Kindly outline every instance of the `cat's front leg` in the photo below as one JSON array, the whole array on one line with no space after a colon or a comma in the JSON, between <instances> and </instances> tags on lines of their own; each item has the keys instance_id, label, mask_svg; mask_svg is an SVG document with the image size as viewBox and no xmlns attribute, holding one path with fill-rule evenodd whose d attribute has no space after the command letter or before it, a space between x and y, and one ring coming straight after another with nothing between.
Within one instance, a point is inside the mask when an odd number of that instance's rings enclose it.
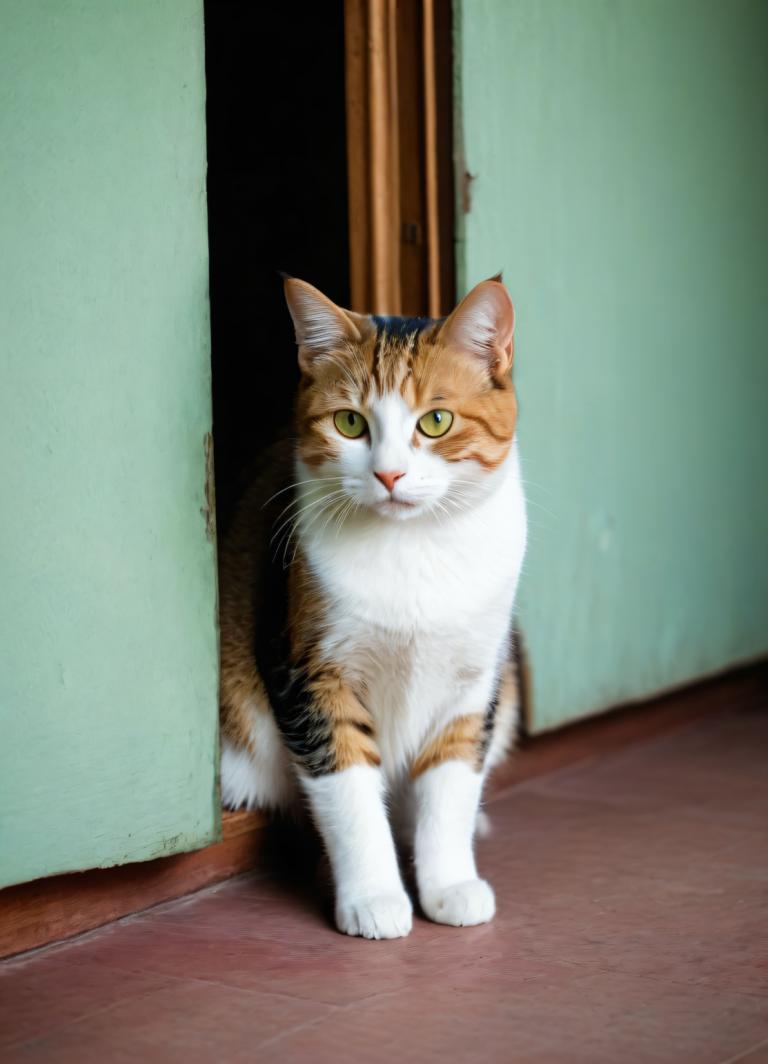
<instances>
[{"instance_id":1,"label":"cat's front leg","mask_svg":"<svg viewBox=\"0 0 768 1064\"><path fill-rule=\"evenodd\" d=\"M335 887L335 914L337 926L341 932L371 939L389 939L408 935L412 925L412 904L402 885L395 847L384 803L384 783L372 720L349 686L331 668L316 670L293 705L300 708L288 716L284 709L277 719L295 756L300 779L331 863Z\"/></svg>"},{"instance_id":2,"label":"cat's front leg","mask_svg":"<svg viewBox=\"0 0 768 1064\"><path fill-rule=\"evenodd\" d=\"M456 717L421 752L412 769L415 822L414 855L420 902L425 914L434 921L457 926L472 926L490 921L495 913L495 898L491 886L478 876L474 854L473 840L484 778L483 761L488 739L488 712Z\"/></svg>"},{"instance_id":3,"label":"cat's front leg","mask_svg":"<svg viewBox=\"0 0 768 1064\"><path fill-rule=\"evenodd\" d=\"M318 827L324 840L332 868L336 891L335 916L338 929L347 934L373 939L388 939L408 935L412 925L412 904L402 885L395 848L383 801L383 782L379 768L364 764L355 764L342 770L302 779Z\"/></svg>"}]
</instances>

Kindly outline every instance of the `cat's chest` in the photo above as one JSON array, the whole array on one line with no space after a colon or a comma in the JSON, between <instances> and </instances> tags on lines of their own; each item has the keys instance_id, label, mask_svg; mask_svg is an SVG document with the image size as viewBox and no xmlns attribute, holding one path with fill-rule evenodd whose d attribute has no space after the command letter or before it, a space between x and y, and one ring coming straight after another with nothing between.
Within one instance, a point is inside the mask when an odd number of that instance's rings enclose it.
<instances>
[{"instance_id":1,"label":"cat's chest","mask_svg":"<svg viewBox=\"0 0 768 1064\"><path fill-rule=\"evenodd\" d=\"M337 608L363 625L392 632L428 631L434 628L461 627L464 619L480 612L497 595L505 574L495 573L482 559L463 552L445 550L426 541L422 546L410 549L387 548L351 551L332 566L325 566L324 589Z\"/></svg>"},{"instance_id":2,"label":"cat's chest","mask_svg":"<svg viewBox=\"0 0 768 1064\"><path fill-rule=\"evenodd\" d=\"M485 708L498 656L499 642L506 628L500 616L484 628L465 630L446 626L432 631L394 632L376 625L367 625L364 630L350 619L339 620L328 633L329 649L372 716L385 772L393 779L414 758L428 737L464 711L479 712Z\"/></svg>"},{"instance_id":3,"label":"cat's chest","mask_svg":"<svg viewBox=\"0 0 768 1064\"><path fill-rule=\"evenodd\" d=\"M446 522L444 526L346 525L337 531L322 533L301 544L322 604L322 657L338 664L374 718L384 769L394 777L421 748L426 738L458 714L484 712L493 687L509 629L514 596L525 546L525 514L518 478L513 478L483 506L464 519Z\"/></svg>"},{"instance_id":4,"label":"cat's chest","mask_svg":"<svg viewBox=\"0 0 768 1064\"><path fill-rule=\"evenodd\" d=\"M367 551L347 550L332 564L326 555L319 578L325 602L324 655L340 666L374 718L384 769L393 779L418 752L428 736L463 712L484 712L509 628L517 570L515 564L500 565L485 551L467 549L460 541L445 545L432 541L412 550L391 542L377 552L375 543L369 543Z\"/></svg>"},{"instance_id":5,"label":"cat's chest","mask_svg":"<svg viewBox=\"0 0 768 1064\"><path fill-rule=\"evenodd\" d=\"M512 542L506 552L493 552L479 524L460 535L400 535L398 528L371 535L350 535L309 544L308 561L329 605L332 623L336 615L363 628L396 633L465 631L468 624L476 628L499 609L507 614L511 607L523 549Z\"/></svg>"}]
</instances>

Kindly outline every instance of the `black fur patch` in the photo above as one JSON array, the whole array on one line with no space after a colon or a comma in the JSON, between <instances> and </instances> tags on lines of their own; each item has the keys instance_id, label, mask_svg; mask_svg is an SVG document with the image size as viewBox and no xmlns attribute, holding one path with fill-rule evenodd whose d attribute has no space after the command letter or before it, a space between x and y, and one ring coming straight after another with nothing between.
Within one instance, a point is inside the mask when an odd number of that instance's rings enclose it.
<instances>
[{"instance_id":1,"label":"black fur patch","mask_svg":"<svg viewBox=\"0 0 768 1064\"><path fill-rule=\"evenodd\" d=\"M277 724L290 751L311 775L321 775L332 771L330 744L331 737L330 726L321 715L313 711L306 663L292 664L288 620L288 568L284 566L281 552L267 545L264 550L259 573L253 589L255 626L254 641L254 656ZM281 494L274 507L276 511L286 504ZM275 525L273 519L267 527ZM276 513L269 515L276 519Z\"/></svg>"},{"instance_id":2,"label":"black fur patch","mask_svg":"<svg viewBox=\"0 0 768 1064\"><path fill-rule=\"evenodd\" d=\"M437 320L426 317L380 316L373 316L372 319L376 327L377 334L398 339L404 339L414 334L421 332L435 324Z\"/></svg>"},{"instance_id":3,"label":"black fur patch","mask_svg":"<svg viewBox=\"0 0 768 1064\"><path fill-rule=\"evenodd\" d=\"M479 746L479 757L481 765L484 763L493 737L494 732L500 692L500 681L497 680L493 695L490 700L485 712Z\"/></svg>"}]
</instances>

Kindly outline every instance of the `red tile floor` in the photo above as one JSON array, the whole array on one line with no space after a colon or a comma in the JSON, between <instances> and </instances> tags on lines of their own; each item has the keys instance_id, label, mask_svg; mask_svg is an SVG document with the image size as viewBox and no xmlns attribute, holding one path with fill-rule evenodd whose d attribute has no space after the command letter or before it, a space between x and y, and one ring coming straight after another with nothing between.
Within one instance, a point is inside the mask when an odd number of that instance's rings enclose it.
<instances>
[{"instance_id":1,"label":"red tile floor","mask_svg":"<svg viewBox=\"0 0 768 1064\"><path fill-rule=\"evenodd\" d=\"M274 846L290 855L261 876L244 876L73 940L0 965L0 1054L2 1062L272 1062L482 1062L677 1062L707 1064L768 1062L768 698L761 707L736 700L676 730L602 753L510 787L489 804L494 834L479 844L479 864L497 888L499 914L493 924L475 929L442 928L418 918L408 940L372 943L339 936L329 924L329 898L316 888L314 856L303 842L276 835Z\"/></svg>"}]
</instances>

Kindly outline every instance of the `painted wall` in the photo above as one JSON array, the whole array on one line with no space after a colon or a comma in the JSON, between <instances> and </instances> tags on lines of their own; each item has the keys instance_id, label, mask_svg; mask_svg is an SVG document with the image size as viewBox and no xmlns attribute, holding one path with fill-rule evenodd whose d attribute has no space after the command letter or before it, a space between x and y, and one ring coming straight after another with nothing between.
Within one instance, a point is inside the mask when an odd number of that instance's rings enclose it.
<instances>
[{"instance_id":1,"label":"painted wall","mask_svg":"<svg viewBox=\"0 0 768 1064\"><path fill-rule=\"evenodd\" d=\"M471 207L458 236L462 288L503 268L518 311L517 376L522 402L520 435L531 504L531 540L519 611L532 667L534 726L539 729L653 692L768 652L768 195L768 6L761 0L458 0L456 64L464 140L460 169L471 173Z\"/></svg>"},{"instance_id":2,"label":"painted wall","mask_svg":"<svg viewBox=\"0 0 768 1064\"><path fill-rule=\"evenodd\" d=\"M138 860L204 845L218 832L215 771L217 684L214 546L206 536L204 516L204 438L210 427L202 2L183 0L112 2L101 0L3 0L0 39L0 467L2 471L0 568L0 885L75 868Z\"/></svg>"}]
</instances>

